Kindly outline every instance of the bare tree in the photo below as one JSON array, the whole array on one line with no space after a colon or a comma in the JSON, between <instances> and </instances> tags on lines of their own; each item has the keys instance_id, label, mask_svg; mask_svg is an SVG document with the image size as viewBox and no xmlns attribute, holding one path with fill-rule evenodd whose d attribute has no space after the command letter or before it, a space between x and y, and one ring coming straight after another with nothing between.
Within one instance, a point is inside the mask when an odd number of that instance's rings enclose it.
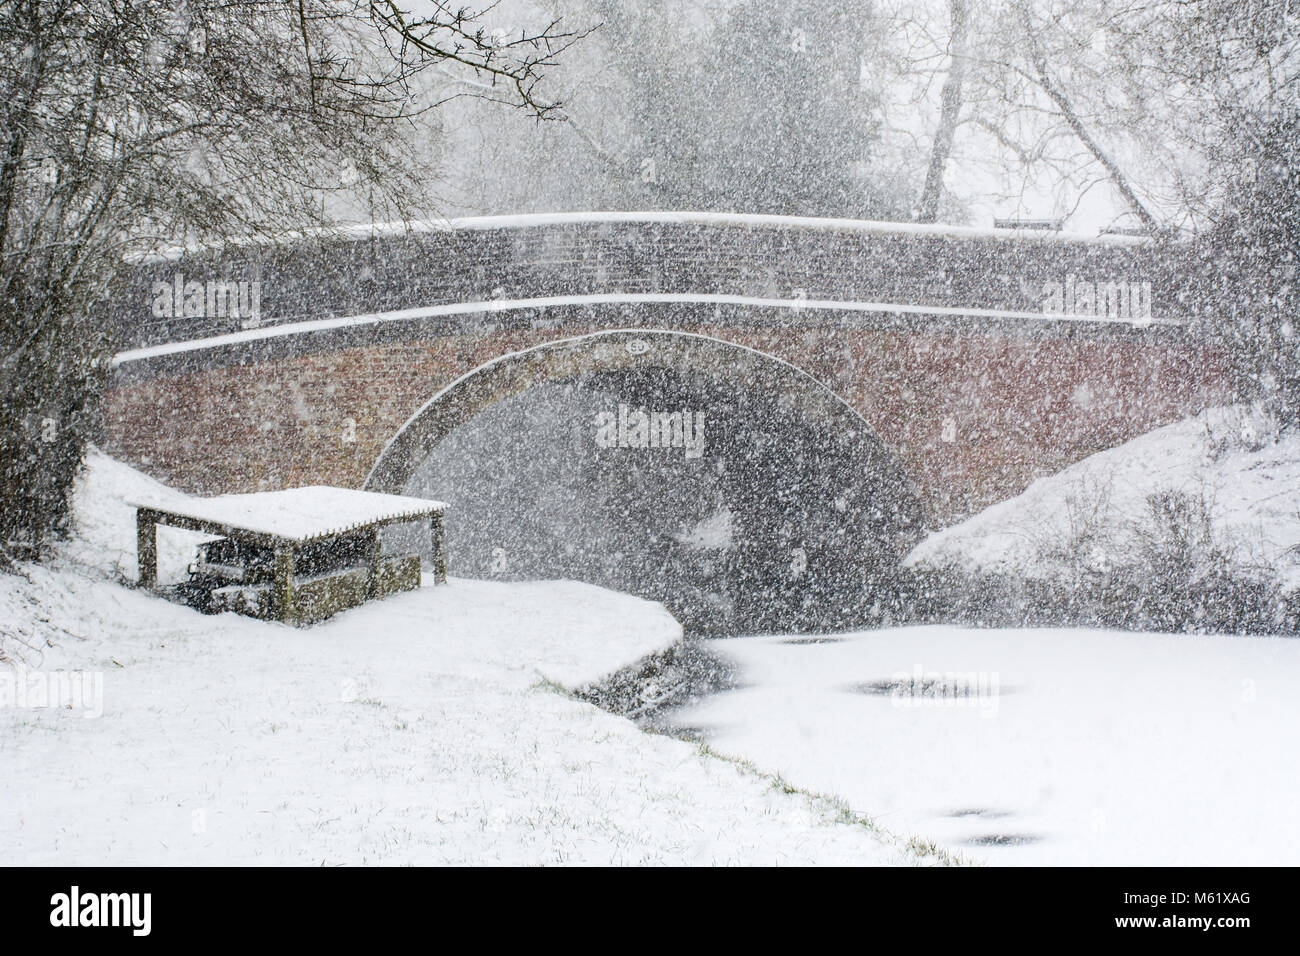
<instances>
[{"instance_id":1,"label":"bare tree","mask_svg":"<svg viewBox=\"0 0 1300 956\"><path fill-rule=\"evenodd\" d=\"M556 117L558 106L539 92L544 73L574 36L555 22L510 36L492 36L480 25L484 13L430 1L418 17L388 0L0 0L0 312L0 564L17 554L38 554L46 533L64 517L71 481L95 422L96 402L113 348L112 334L87 320L89 303L106 292L121 254L171 241L220 238L235 233L268 234L330 223L328 196L358 196L385 218L402 218L426 206L431 171L422 160L420 117L449 98L470 95L508 104L539 118ZM447 77L469 81L448 87Z\"/></svg>"},{"instance_id":2,"label":"bare tree","mask_svg":"<svg viewBox=\"0 0 1300 956\"><path fill-rule=\"evenodd\" d=\"M1155 233L1159 228L1159 223L1136 193L1126 172L1101 144L1072 100L1063 82L1055 76L1043 44L1042 35L1046 28L1035 21L1030 2L1022 2L1018 11L1024 45L1028 58L1028 69L1017 65L1011 67L1031 79L1046 95L1073 134L1104 171L1110 182L1146 230ZM1049 19L1049 25L1060 20L1057 15Z\"/></svg>"},{"instance_id":3,"label":"bare tree","mask_svg":"<svg viewBox=\"0 0 1300 956\"><path fill-rule=\"evenodd\" d=\"M1200 173L1188 193L1209 226L1199 244L1208 261L1198 285L1207 327L1227 346L1248 397L1262 400L1283 427L1300 428L1300 331L1297 327L1300 299L1296 278L1300 273L1300 10L1286 0L1253 0L1247 4L1205 0L1194 4L1172 4L1160 11L1159 34L1172 40L1154 64L1156 73L1168 86L1185 91L1180 111L1171 114L1170 137L1200 158Z\"/></svg>"}]
</instances>

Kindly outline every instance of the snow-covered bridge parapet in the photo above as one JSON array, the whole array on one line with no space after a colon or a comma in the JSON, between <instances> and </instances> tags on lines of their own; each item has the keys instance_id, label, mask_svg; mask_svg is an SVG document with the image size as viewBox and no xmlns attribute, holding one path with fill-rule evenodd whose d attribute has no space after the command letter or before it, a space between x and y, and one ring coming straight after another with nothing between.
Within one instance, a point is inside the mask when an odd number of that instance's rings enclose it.
<instances>
[{"instance_id":1,"label":"snow-covered bridge parapet","mask_svg":"<svg viewBox=\"0 0 1300 956\"><path fill-rule=\"evenodd\" d=\"M706 335L766 353L810 374L860 414L907 470L936 524L1021 491L1033 478L1205 406L1220 394L1222 360L1194 334L1188 289L1194 270L1181 247L1122 237L1104 238L829 220L686 213L597 213L458 220L405 230L376 228L212 251L193 250L134 264L111 308L123 342L107 404L105 444L118 454L193 492L244 491L312 483L358 486L405 421L445 386L500 356L557 340L618 328L661 329Z\"/></svg>"},{"instance_id":2,"label":"snow-covered bridge parapet","mask_svg":"<svg viewBox=\"0 0 1300 956\"><path fill-rule=\"evenodd\" d=\"M482 304L481 310L441 309L427 317L486 316L514 305L541 307L561 301L596 304L614 297L636 302L773 303L793 309L830 307L856 319L897 315L1032 322L1181 322L1186 312L1180 250L1141 239L839 220L698 213L576 213L477 218L353 229L277 242L243 242L219 250L183 249L136 263L127 272L112 309L125 351L316 320L415 312L431 307Z\"/></svg>"}]
</instances>

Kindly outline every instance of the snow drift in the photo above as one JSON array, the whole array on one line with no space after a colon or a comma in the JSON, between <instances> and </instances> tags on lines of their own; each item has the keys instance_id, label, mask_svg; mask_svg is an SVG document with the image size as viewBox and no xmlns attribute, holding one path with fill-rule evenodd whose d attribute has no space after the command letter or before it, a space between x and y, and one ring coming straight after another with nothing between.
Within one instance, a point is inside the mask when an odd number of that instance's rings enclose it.
<instances>
[{"instance_id":1,"label":"snow drift","mask_svg":"<svg viewBox=\"0 0 1300 956\"><path fill-rule=\"evenodd\" d=\"M959 524L928 536L905 560L911 566L1013 574L1029 578L1069 580L1079 569L1101 571L1134 560L1151 529L1152 511L1162 497L1180 496L1206 517L1216 545L1228 552L1237 571L1263 576L1289 590L1300 586L1300 434L1282 433L1258 409L1237 406L1209 410L1094 455L1053 476L1037 480L1020 495L993 506Z\"/></svg>"}]
</instances>

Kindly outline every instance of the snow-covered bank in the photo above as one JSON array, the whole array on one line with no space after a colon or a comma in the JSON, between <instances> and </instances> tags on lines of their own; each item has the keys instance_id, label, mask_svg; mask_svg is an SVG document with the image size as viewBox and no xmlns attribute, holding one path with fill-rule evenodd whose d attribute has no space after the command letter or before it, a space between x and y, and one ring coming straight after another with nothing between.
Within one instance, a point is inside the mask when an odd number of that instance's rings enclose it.
<instances>
[{"instance_id":1,"label":"snow-covered bank","mask_svg":"<svg viewBox=\"0 0 1300 956\"><path fill-rule=\"evenodd\" d=\"M51 708L35 705L0 707L0 853L11 863L53 864L426 863L911 863L919 860L898 841L848 821L833 803L783 791L768 778L678 740L643 734L631 724L558 692L595 680L679 639L680 626L658 605L571 582L504 584L456 580L354 609L307 630L227 615L208 617L117 584L115 570L133 574L134 522L123 501L147 487L155 498L167 489L97 454L76 494L77 533L49 566L31 569L31 579L0 577L0 609L9 641L56 644L26 655L25 681L34 674L95 675L103 694L98 707ZM189 541L160 538L161 564L176 573L188 555Z\"/></svg>"},{"instance_id":2,"label":"snow-covered bank","mask_svg":"<svg viewBox=\"0 0 1300 956\"><path fill-rule=\"evenodd\" d=\"M810 639L767 637L709 641L709 650L735 662L742 685L675 714L677 722L702 732L713 748L751 761L798 786L836 795L894 830L924 832L945 846L995 864L1173 865L1300 864L1300 764L1294 759L1296 727L1300 727L1300 639L1138 634L1083 630L982 630L925 626Z\"/></svg>"},{"instance_id":3,"label":"snow-covered bank","mask_svg":"<svg viewBox=\"0 0 1300 956\"><path fill-rule=\"evenodd\" d=\"M1216 540L1230 550L1238 568L1261 569L1287 590L1300 586L1300 433L1275 434L1259 412L1235 407L1209 410L1089 457L1056 475L1036 481L1021 495L993 506L962 523L929 536L908 557L908 564L932 567L954 566L971 571L1006 572L1042 579L1067 573L1066 559L1101 569L1123 563L1139 551L1139 539L1150 528L1150 496L1169 491L1181 494L1208 513Z\"/></svg>"}]
</instances>

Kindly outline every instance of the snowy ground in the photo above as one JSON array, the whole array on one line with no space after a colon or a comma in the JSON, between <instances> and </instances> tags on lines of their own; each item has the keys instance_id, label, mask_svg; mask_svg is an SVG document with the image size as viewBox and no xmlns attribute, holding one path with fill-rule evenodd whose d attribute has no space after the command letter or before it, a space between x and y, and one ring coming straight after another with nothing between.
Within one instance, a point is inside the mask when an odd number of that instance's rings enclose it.
<instances>
[{"instance_id":1,"label":"snowy ground","mask_svg":"<svg viewBox=\"0 0 1300 956\"><path fill-rule=\"evenodd\" d=\"M1300 434L1277 435L1260 413L1243 407L1219 408L1151 432L1093 456L1053 476L1035 481L1023 494L993 506L958 525L930 536L909 555L909 563L1045 576L1064 570L1049 555L1073 552L1070 540L1086 542L1081 558L1098 564L1122 562L1135 551L1134 539L1148 515L1147 497L1166 490L1179 491L1206 505L1219 541L1230 548L1237 565L1244 568L1263 568L1286 588L1300 587Z\"/></svg>"},{"instance_id":2,"label":"snowy ground","mask_svg":"<svg viewBox=\"0 0 1300 956\"><path fill-rule=\"evenodd\" d=\"M0 707L0 858L25 864L468 863L929 863L904 848L902 840L849 819L835 802L786 791L777 781L684 742L640 732L631 723L566 697L560 689L592 681L678 639L681 629L659 605L574 583L501 584L457 580L349 611L316 628L298 629L227 615L207 617L117 584L112 567L129 571L134 555L133 520L121 500L156 485L98 454L77 493L78 533L51 567L33 569L30 582L0 578L0 615L12 653L19 639L55 641L25 672L0 671L1 689L17 703L20 672L27 705ZM37 682L57 673L85 692L73 708L38 707ZM176 573L189 549L184 539L160 541L160 570Z\"/></svg>"},{"instance_id":3,"label":"snowy ground","mask_svg":"<svg viewBox=\"0 0 1300 956\"><path fill-rule=\"evenodd\" d=\"M1295 734L1300 725L1300 639L1133 634L1078 630L975 630L925 626L846 635L822 640L768 637L710 641L711 650L737 663L743 685L675 714L676 723L700 730L715 750L747 759L800 787L834 794L893 830L927 833L941 845L993 864L1227 865L1300 863L1300 763L1295 758ZM971 690L971 697L946 696L953 687ZM904 691L918 684L923 695L906 697Z\"/></svg>"},{"instance_id":4,"label":"snowy ground","mask_svg":"<svg viewBox=\"0 0 1300 956\"><path fill-rule=\"evenodd\" d=\"M42 674L91 674L102 682L102 717L76 710L0 706L0 854L13 863L673 862L933 863L944 854L916 857L897 834L921 834L967 859L998 864L1300 864L1300 773L1292 741L1300 721L1300 640L1049 630L896 629L823 638L758 637L711 642L712 651L735 662L742 685L675 714L678 724L703 732L707 748L651 734L563 694L678 640L680 628L659 606L574 583L505 584L465 581L393 597L304 631L230 616L206 617L121 586L114 575L133 576L134 522L123 498L175 494L98 454L78 492L77 535L27 581L0 578L0 621L10 645L55 641L35 665ZM1300 439L1269 440L1242 410L1222 410L1160 430L1093 458L923 543L911 560L1037 574L1053 572L1042 558L1070 534L1081 496L1105 482L1104 508L1093 510L1095 539L1121 553L1150 493L1173 487L1212 498L1217 528L1287 579L1300 538ZM160 576L175 577L191 553L193 535L160 536Z\"/></svg>"}]
</instances>

